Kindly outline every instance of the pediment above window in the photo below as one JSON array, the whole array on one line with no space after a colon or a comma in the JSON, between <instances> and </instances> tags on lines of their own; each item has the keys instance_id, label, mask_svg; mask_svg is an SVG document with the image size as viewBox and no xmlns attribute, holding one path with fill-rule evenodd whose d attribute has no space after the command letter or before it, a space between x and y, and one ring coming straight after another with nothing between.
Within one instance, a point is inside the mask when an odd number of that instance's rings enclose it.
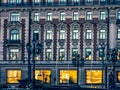
<instances>
[{"instance_id":1,"label":"pediment above window","mask_svg":"<svg viewBox=\"0 0 120 90\"><path fill-rule=\"evenodd\" d=\"M8 22L7 24L8 28L12 29L15 28L22 28L22 24L21 23L16 21L17 22Z\"/></svg>"},{"instance_id":2,"label":"pediment above window","mask_svg":"<svg viewBox=\"0 0 120 90\"><path fill-rule=\"evenodd\" d=\"M35 23L31 25L31 29L34 30L40 30L41 29L39 24Z\"/></svg>"},{"instance_id":3,"label":"pediment above window","mask_svg":"<svg viewBox=\"0 0 120 90\"><path fill-rule=\"evenodd\" d=\"M44 26L45 30L53 30L53 25L50 23L46 23Z\"/></svg>"},{"instance_id":4,"label":"pediment above window","mask_svg":"<svg viewBox=\"0 0 120 90\"><path fill-rule=\"evenodd\" d=\"M74 22L74 24L73 22L70 26L72 31L73 30L78 30L80 28L79 24Z\"/></svg>"},{"instance_id":5,"label":"pediment above window","mask_svg":"<svg viewBox=\"0 0 120 90\"><path fill-rule=\"evenodd\" d=\"M59 23L57 26L58 30L67 30L67 26L63 23Z\"/></svg>"},{"instance_id":6,"label":"pediment above window","mask_svg":"<svg viewBox=\"0 0 120 90\"><path fill-rule=\"evenodd\" d=\"M101 29L102 30L106 30L107 28L107 24L105 23L99 23L98 26L98 30Z\"/></svg>"},{"instance_id":7,"label":"pediment above window","mask_svg":"<svg viewBox=\"0 0 120 90\"><path fill-rule=\"evenodd\" d=\"M92 31L93 27L93 24L89 22L86 22L84 25L85 29L91 29Z\"/></svg>"}]
</instances>

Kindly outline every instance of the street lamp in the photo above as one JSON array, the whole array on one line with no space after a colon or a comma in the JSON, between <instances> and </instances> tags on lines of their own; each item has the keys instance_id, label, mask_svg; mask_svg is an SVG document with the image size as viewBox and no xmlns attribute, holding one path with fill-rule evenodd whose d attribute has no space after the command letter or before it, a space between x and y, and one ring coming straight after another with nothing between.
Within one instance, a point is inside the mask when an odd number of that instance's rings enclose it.
<instances>
[{"instance_id":1,"label":"street lamp","mask_svg":"<svg viewBox=\"0 0 120 90\"><path fill-rule=\"evenodd\" d=\"M115 88L115 63L117 59L117 50L115 48L110 50L109 49L108 58L109 56L108 60L111 61L112 61L113 65L113 73L110 73L111 78L110 76L109 79L113 79L109 81L113 81L108 83L111 83L111 85L109 84L110 85L109 88Z\"/></svg>"},{"instance_id":2,"label":"street lamp","mask_svg":"<svg viewBox=\"0 0 120 90\"><path fill-rule=\"evenodd\" d=\"M104 54L106 45L105 43L100 43L97 48L97 50L101 50L101 54L102 62L102 78L104 77L103 73L104 69L104 62L105 52ZM102 89L104 86L104 81L102 81ZM104 79L102 79L102 80L103 80Z\"/></svg>"},{"instance_id":3,"label":"street lamp","mask_svg":"<svg viewBox=\"0 0 120 90\"><path fill-rule=\"evenodd\" d=\"M38 55L37 57L36 55L40 54L41 48L41 44L37 42L36 38L32 41L32 45L29 43L27 43L26 48L27 46L28 56L28 77L30 81L31 77L31 68L30 57L32 53L33 55L32 54L33 65L33 72L32 85L33 90L35 87L35 60L38 59Z\"/></svg>"}]
</instances>

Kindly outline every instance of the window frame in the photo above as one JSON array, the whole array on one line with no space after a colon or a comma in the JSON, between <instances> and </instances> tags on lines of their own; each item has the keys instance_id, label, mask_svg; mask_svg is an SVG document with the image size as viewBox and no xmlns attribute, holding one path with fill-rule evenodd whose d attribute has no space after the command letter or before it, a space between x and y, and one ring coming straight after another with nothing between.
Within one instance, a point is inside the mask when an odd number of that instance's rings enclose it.
<instances>
[{"instance_id":1,"label":"window frame","mask_svg":"<svg viewBox=\"0 0 120 90\"><path fill-rule=\"evenodd\" d=\"M87 11L86 14L86 20L92 20L92 12L91 11Z\"/></svg>"},{"instance_id":2,"label":"window frame","mask_svg":"<svg viewBox=\"0 0 120 90\"><path fill-rule=\"evenodd\" d=\"M59 39L60 39L64 40L65 38L66 31L64 30L60 30L59 33Z\"/></svg>"},{"instance_id":3,"label":"window frame","mask_svg":"<svg viewBox=\"0 0 120 90\"><path fill-rule=\"evenodd\" d=\"M92 38L92 30L88 29L87 29L85 33L87 34L85 36L86 40L91 40Z\"/></svg>"},{"instance_id":4,"label":"window frame","mask_svg":"<svg viewBox=\"0 0 120 90\"><path fill-rule=\"evenodd\" d=\"M60 21L65 21L66 17L65 12L60 12Z\"/></svg>"},{"instance_id":5,"label":"window frame","mask_svg":"<svg viewBox=\"0 0 120 90\"><path fill-rule=\"evenodd\" d=\"M46 48L46 55L45 60L52 60L52 49L50 48Z\"/></svg>"},{"instance_id":6,"label":"window frame","mask_svg":"<svg viewBox=\"0 0 120 90\"><path fill-rule=\"evenodd\" d=\"M79 37L79 31L77 30L72 30L72 39L77 39L78 41Z\"/></svg>"},{"instance_id":7,"label":"window frame","mask_svg":"<svg viewBox=\"0 0 120 90\"><path fill-rule=\"evenodd\" d=\"M79 13L76 11L74 11L73 14L73 20L75 21L79 20Z\"/></svg>"},{"instance_id":8,"label":"window frame","mask_svg":"<svg viewBox=\"0 0 120 90\"><path fill-rule=\"evenodd\" d=\"M106 38L106 30L102 29L100 30L99 31L99 39L105 40Z\"/></svg>"},{"instance_id":9,"label":"window frame","mask_svg":"<svg viewBox=\"0 0 120 90\"><path fill-rule=\"evenodd\" d=\"M12 12L11 14L10 12L10 21L13 22L20 21L20 13L16 12Z\"/></svg>"},{"instance_id":10,"label":"window frame","mask_svg":"<svg viewBox=\"0 0 120 90\"><path fill-rule=\"evenodd\" d=\"M11 29L13 30L10 30L10 35L9 39L12 40L17 41L15 40L20 40L20 34L19 30L15 29Z\"/></svg>"},{"instance_id":11,"label":"window frame","mask_svg":"<svg viewBox=\"0 0 120 90\"><path fill-rule=\"evenodd\" d=\"M9 49L9 60L19 60L20 59L20 49L19 48L11 48ZM15 56L16 59L14 59L14 56ZM15 56L15 53L17 56ZM14 54L14 55L13 54Z\"/></svg>"},{"instance_id":12,"label":"window frame","mask_svg":"<svg viewBox=\"0 0 120 90\"><path fill-rule=\"evenodd\" d=\"M53 13L49 12L47 14L47 21L52 21L52 14Z\"/></svg>"},{"instance_id":13,"label":"window frame","mask_svg":"<svg viewBox=\"0 0 120 90\"><path fill-rule=\"evenodd\" d=\"M100 11L100 20L105 20L106 18L106 12L104 11Z\"/></svg>"}]
</instances>

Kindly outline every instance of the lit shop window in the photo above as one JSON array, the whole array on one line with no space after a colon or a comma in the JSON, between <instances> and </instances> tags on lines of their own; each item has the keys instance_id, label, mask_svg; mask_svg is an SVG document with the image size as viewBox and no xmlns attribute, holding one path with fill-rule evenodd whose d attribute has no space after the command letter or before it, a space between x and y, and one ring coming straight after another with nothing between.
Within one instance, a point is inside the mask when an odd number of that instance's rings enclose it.
<instances>
[{"instance_id":1,"label":"lit shop window","mask_svg":"<svg viewBox=\"0 0 120 90\"><path fill-rule=\"evenodd\" d=\"M77 70L60 70L60 74L59 83L62 84L69 84L67 83L72 84L78 83L77 82Z\"/></svg>"},{"instance_id":2,"label":"lit shop window","mask_svg":"<svg viewBox=\"0 0 120 90\"><path fill-rule=\"evenodd\" d=\"M103 72L102 74L102 70L86 70L86 84L102 84L103 77L102 76Z\"/></svg>"},{"instance_id":3,"label":"lit shop window","mask_svg":"<svg viewBox=\"0 0 120 90\"><path fill-rule=\"evenodd\" d=\"M117 81L120 82L120 71L118 71L117 74Z\"/></svg>"},{"instance_id":4,"label":"lit shop window","mask_svg":"<svg viewBox=\"0 0 120 90\"><path fill-rule=\"evenodd\" d=\"M17 80L21 80L21 70L7 70L7 83L19 83L19 81Z\"/></svg>"},{"instance_id":5,"label":"lit shop window","mask_svg":"<svg viewBox=\"0 0 120 90\"><path fill-rule=\"evenodd\" d=\"M49 70L35 70L35 79L37 80L41 80L39 81L50 83L50 78L51 80L50 76L51 78L51 71Z\"/></svg>"}]
</instances>

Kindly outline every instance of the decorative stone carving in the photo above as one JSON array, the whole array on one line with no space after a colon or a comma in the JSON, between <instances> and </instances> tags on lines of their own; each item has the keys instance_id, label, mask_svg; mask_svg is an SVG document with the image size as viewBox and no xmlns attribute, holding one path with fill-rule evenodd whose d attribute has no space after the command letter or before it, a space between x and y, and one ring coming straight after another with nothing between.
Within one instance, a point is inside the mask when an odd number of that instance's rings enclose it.
<instances>
[{"instance_id":1,"label":"decorative stone carving","mask_svg":"<svg viewBox=\"0 0 120 90\"><path fill-rule=\"evenodd\" d=\"M98 30L103 29L103 30L107 30L107 24L102 22L98 24Z\"/></svg>"},{"instance_id":2,"label":"decorative stone carving","mask_svg":"<svg viewBox=\"0 0 120 90\"><path fill-rule=\"evenodd\" d=\"M35 23L31 25L31 29L34 30L40 30L41 29L39 24Z\"/></svg>"},{"instance_id":3,"label":"decorative stone carving","mask_svg":"<svg viewBox=\"0 0 120 90\"><path fill-rule=\"evenodd\" d=\"M71 24L70 27L71 30L78 30L80 27L78 23L75 22Z\"/></svg>"},{"instance_id":4,"label":"decorative stone carving","mask_svg":"<svg viewBox=\"0 0 120 90\"><path fill-rule=\"evenodd\" d=\"M44 26L45 30L53 30L53 25L50 23L46 23Z\"/></svg>"},{"instance_id":5,"label":"decorative stone carving","mask_svg":"<svg viewBox=\"0 0 120 90\"><path fill-rule=\"evenodd\" d=\"M14 29L18 28L22 28L22 24L19 22L8 22L7 25L8 28L11 29L16 28Z\"/></svg>"},{"instance_id":6,"label":"decorative stone carving","mask_svg":"<svg viewBox=\"0 0 120 90\"><path fill-rule=\"evenodd\" d=\"M67 28L66 24L62 23L60 23L57 25L57 29L60 30L67 30Z\"/></svg>"},{"instance_id":7,"label":"decorative stone carving","mask_svg":"<svg viewBox=\"0 0 120 90\"><path fill-rule=\"evenodd\" d=\"M93 26L92 23L88 22L87 21L84 25L85 29L88 29L93 30Z\"/></svg>"}]
</instances>

